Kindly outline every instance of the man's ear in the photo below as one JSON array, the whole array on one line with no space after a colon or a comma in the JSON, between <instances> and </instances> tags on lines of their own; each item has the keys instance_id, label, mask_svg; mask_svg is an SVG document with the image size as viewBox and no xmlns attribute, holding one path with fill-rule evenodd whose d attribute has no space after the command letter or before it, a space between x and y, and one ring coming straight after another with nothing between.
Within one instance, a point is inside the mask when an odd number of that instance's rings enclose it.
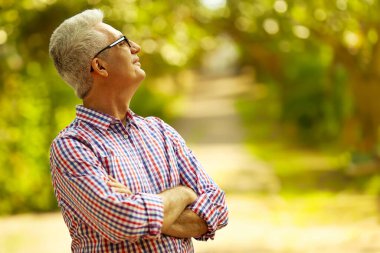
<instances>
[{"instance_id":1,"label":"man's ear","mask_svg":"<svg viewBox=\"0 0 380 253\"><path fill-rule=\"evenodd\" d=\"M108 77L108 72L106 66L107 65L106 62L101 59L97 58L94 58L93 60L92 58L91 65L94 73L96 73L101 76L106 77Z\"/></svg>"}]
</instances>

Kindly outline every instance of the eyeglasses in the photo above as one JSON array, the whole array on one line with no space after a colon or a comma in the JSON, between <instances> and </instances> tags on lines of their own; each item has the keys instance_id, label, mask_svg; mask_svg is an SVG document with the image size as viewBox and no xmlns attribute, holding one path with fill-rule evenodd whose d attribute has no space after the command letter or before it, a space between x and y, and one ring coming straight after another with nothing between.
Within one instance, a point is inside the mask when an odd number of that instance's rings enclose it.
<instances>
[{"instance_id":1,"label":"eyeglasses","mask_svg":"<svg viewBox=\"0 0 380 253\"><path fill-rule=\"evenodd\" d=\"M95 54L93 58L94 58L104 51L113 47L125 41L131 49L131 47L132 47L130 43L130 42L126 36L123 36L117 40L109 45L102 49L97 53ZM92 73L93 69L91 65L91 70L90 70Z\"/></svg>"},{"instance_id":2,"label":"eyeglasses","mask_svg":"<svg viewBox=\"0 0 380 253\"><path fill-rule=\"evenodd\" d=\"M126 36L123 36L117 40L101 50L96 54L95 55L93 58L94 58L104 51L113 47L124 41L127 43L130 48L131 46L130 42Z\"/></svg>"}]
</instances>

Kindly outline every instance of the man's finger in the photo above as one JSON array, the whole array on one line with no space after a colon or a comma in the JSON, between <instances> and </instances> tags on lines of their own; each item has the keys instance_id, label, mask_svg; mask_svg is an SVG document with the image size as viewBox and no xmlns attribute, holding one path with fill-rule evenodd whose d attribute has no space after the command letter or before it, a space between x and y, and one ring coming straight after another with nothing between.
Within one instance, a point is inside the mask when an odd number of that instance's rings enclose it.
<instances>
[{"instance_id":1,"label":"man's finger","mask_svg":"<svg viewBox=\"0 0 380 253\"><path fill-rule=\"evenodd\" d=\"M109 179L114 182L118 182L116 179L111 176L109 176Z\"/></svg>"},{"instance_id":2,"label":"man's finger","mask_svg":"<svg viewBox=\"0 0 380 253\"><path fill-rule=\"evenodd\" d=\"M116 181L117 182L110 181L106 183L111 187L111 188L117 192L121 193L125 193L130 194L132 193L128 187Z\"/></svg>"},{"instance_id":3,"label":"man's finger","mask_svg":"<svg viewBox=\"0 0 380 253\"><path fill-rule=\"evenodd\" d=\"M111 187L111 189L118 193L131 194L131 193L128 189L124 188L119 188Z\"/></svg>"}]
</instances>

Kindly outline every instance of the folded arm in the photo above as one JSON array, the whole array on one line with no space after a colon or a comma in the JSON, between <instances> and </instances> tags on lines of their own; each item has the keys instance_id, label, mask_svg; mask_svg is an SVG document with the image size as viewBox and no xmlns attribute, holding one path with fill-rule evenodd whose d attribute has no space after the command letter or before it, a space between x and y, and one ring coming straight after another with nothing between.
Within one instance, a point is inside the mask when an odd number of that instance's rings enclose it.
<instances>
[{"instance_id":1,"label":"folded arm","mask_svg":"<svg viewBox=\"0 0 380 253\"><path fill-rule=\"evenodd\" d=\"M162 229L162 233L172 236L183 238L193 237L207 232L207 225L200 217L190 210L184 208L194 202L197 197L193 190L185 186L178 186L166 190L158 194L163 200L164 208L164 215ZM129 188L110 176L110 179L107 183L115 192L123 194L133 194Z\"/></svg>"},{"instance_id":2,"label":"folded arm","mask_svg":"<svg viewBox=\"0 0 380 253\"><path fill-rule=\"evenodd\" d=\"M163 198L164 206L164 216L162 230L163 234L179 238L184 238L199 237L206 233L208 229L205 221L199 217L199 216L189 209L184 210L183 206L177 203L181 203L194 202L197 197L193 191L189 188L184 186L179 186L165 191L159 194ZM108 183L116 192L121 193L131 194L131 191L124 185L111 178L111 181ZM187 202L184 198L187 198L190 197Z\"/></svg>"}]
</instances>

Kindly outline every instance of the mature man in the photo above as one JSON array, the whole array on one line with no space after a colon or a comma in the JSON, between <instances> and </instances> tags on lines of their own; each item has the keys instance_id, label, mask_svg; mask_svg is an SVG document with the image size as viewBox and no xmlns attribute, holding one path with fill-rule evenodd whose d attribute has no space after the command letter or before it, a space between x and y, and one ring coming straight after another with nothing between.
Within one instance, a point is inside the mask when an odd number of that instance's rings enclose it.
<instances>
[{"instance_id":1,"label":"mature man","mask_svg":"<svg viewBox=\"0 0 380 253\"><path fill-rule=\"evenodd\" d=\"M100 10L87 10L64 21L52 34L49 48L50 54L59 73L84 102L76 108L76 117L72 123L60 133L52 143L50 159L52 179L56 197L72 239L72 252L193 252L191 237L202 240L213 239L216 230L227 224L228 213L223 192L206 173L178 133L171 127L158 118L151 117L143 118L133 113L129 107L132 97L145 76L137 55L141 49L139 45L123 36L118 30L102 22L104 16Z\"/></svg>"}]
</instances>

